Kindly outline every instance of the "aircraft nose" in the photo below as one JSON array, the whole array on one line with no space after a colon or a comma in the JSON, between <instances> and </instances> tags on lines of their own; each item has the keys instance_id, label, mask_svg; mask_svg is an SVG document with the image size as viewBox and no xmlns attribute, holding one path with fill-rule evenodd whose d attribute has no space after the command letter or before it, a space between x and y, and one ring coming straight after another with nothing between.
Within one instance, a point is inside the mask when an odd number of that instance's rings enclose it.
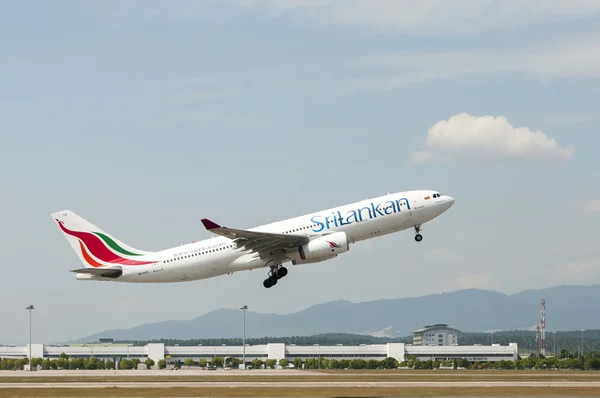
<instances>
[{"instance_id":1,"label":"aircraft nose","mask_svg":"<svg viewBox=\"0 0 600 398\"><path fill-rule=\"evenodd\" d=\"M445 200L440 204L441 210L443 212L447 211L448 209L452 207L455 201L455 200L453 197L446 195L444 197Z\"/></svg>"}]
</instances>

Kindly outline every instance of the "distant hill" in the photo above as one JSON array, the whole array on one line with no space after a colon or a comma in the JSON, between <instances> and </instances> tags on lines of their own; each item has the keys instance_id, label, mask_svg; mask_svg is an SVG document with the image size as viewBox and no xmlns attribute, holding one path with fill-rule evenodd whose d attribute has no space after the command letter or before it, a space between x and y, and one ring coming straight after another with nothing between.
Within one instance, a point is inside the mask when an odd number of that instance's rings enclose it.
<instances>
[{"instance_id":1,"label":"distant hill","mask_svg":"<svg viewBox=\"0 0 600 398\"><path fill-rule=\"evenodd\" d=\"M401 337L409 335L412 330L434 323L446 323L466 332L482 332L496 330L531 330L538 322L541 297L546 300L547 330L600 329L600 318L589 314L597 314L600 301L600 285L586 286L560 286L537 290L529 290L510 295L488 290L470 289L426 296L355 303L344 301L333 301L313 306L293 314L282 315L257 313L248 311L246 315L246 337L279 336L306 336L328 333L366 334L383 337ZM120 340L130 340L224 338L237 338L240 334L240 311L236 309L220 309L190 320L173 320L141 325L128 329L108 330L77 340L82 343L96 341L103 336Z\"/></svg>"}]
</instances>

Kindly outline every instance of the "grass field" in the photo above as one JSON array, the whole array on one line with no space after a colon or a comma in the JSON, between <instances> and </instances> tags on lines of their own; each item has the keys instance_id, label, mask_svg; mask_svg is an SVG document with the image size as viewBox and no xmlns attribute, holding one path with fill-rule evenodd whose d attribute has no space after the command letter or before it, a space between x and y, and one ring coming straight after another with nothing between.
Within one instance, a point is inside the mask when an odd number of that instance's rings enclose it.
<instances>
[{"instance_id":1,"label":"grass field","mask_svg":"<svg viewBox=\"0 0 600 398\"><path fill-rule=\"evenodd\" d=\"M458 382L471 381L475 382L490 381L551 381L555 382L564 381L578 381L583 382L596 381L600 382L600 372L526 372L496 371L484 372L478 371L468 372L443 372L433 371L416 373L399 371L393 372L365 372L347 373L342 371L320 375L298 371L297 375L286 374L285 376L271 375L260 375L256 372L245 375L235 372L231 372L219 374L207 374L199 370L196 375L178 375L174 372L165 372L161 375L150 373L146 375L142 372L138 375L126 376L118 375L86 375L80 376L71 374L46 376L41 372L32 377L22 373L15 374L10 372L3 377L0 372L0 384L17 382L26 383L86 382L193 382L224 383L249 381L256 382L274 383L278 381L295 382L336 382L345 381L368 382L385 382L396 381L409 382L413 381Z\"/></svg>"},{"instance_id":2,"label":"grass field","mask_svg":"<svg viewBox=\"0 0 600 398\"><path fill-rule=\"evenodd\" d=\"M26 372L0 372L0 397L48 397L52 396L71 397L339 397L424 396L600 396L600 372L554 371L391 371L327 371L319 373L302 371L251 371L247 372L235 371L224 372L182 371L179 375L174 371L133 371L125 375L113 372L86 372L80 376L74 371L45 372L41 371L30 374ZM537 386L489 385L500 382L571 383L566 386ZM407 385L401 386L377 385L388 382L446 383L435 386L421 386ZM375 383L371 386L340 385L347 382ZM73 383L96 383L82 387ZM282 383L298 383L294 386L282 386ZM198 383L194 387L183 383ZM137 387L128 383L140 383ZM465 387L464 383L475 383Z\"/></svg>"},{"instance_id":3,"label":"grass field","mask_svg":"<svg viewBox=\"0 0 600 398\"><path fill-rule=\"evenodd\" d=\"M0 397L144 397L305 397L396 397L411 396L415 397L452 396L599 396L600 389L584 388L543 388L521 387L486 387L450 388L422 387L412 388L352 388L334 388L326 387L297 390L284 388L270 387L249 389L245 388L204 388L200 389L176 387L172 388L102 388L92 389L56 388L26 389L0 389Z\"/></svg>"}]
</instances>

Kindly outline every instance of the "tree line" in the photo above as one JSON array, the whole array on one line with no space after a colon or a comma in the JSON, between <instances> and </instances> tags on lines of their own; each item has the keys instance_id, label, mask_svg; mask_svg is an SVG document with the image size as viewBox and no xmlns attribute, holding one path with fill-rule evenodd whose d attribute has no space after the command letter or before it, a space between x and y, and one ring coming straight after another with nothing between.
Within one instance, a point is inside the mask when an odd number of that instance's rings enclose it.
<instances>
[{"instance_id":1,"label":"tree line","mask_svg":"<svg viewBox=\"0 0 600 398\"><path fill-rule=\"evenodd\" d=\"M274 368L278 365L283 368L287 368L291 365L297 369L394 369L398 368L419 369L513 369L517 370L532 369L541 369L600 370L600 355L594 351L583 354L562 348L556 357L533 354L525 358L520 358L515 361L508 361L504 360L492 362L475 361L471 362L465 359L445 360L430 360L422 361L415 355L408 355L405 361L399 362L393 358L389 357L382 360L346 359L309 358L304 361L296 357L291 363L286 359L279 360L269 359L265 360L255 359L248 363L253 369ZM116 363L111 360L106 360L95 358L75 358L69 359L63 352L58 359L50 359L32 358L32 364L34 368L49 369L138 369L141 362L139 358L127 359L121 359ZM184 366L188 368L196 367L205 368L210 367L221 368L225 367L238 368L242 361L234 357L223 358L219 357L214 357L209 360L188 358L183 361L179 360L160 360L157 364L160 370L168 367L179 369ZM28 358L21 359L0 359L0 370L23 370L28 363ZM146 370L152 368L156 363L148 357L144 362Z\"/></svg>"},{"instance_id":2,"label":"tree line","mask_svg":"<svg viewBox=\"0 0 600 398\"><path fill-rule=\"evenodd\" d=\"M286 359L281 359L278 361L274 359L268 359L264 361L257 359L248 362L247 365L251 369L274 368L278 365L283 368L287 368L292 367L298 369L393 369L399 367L399 362L393 358L389 357L382 360L364 360L360 359L350 360L331 360L323 358L309 358L303 361L299 358L295 358L292 362ZM191 358L187 358L183 362L176 360L168 365L181 369L182 365L188 368L197 367L203 368L212 367L220 368L224 367L239 368L243 361L234 357L228 357L226 362L224 358L214 357L209 361L202 359L196 361ZM164 369L166 366L166 361L162 360L158 362L159 368Z\"/></svg>"},{"instance_id":3,"label":"tree line","mask_svg":"<svg viewBox=\"0 0 600 398\"><path fill-rule=\"evenodd\" d=\"M40 368L44 370L69 369L84 369L88 370L107 369L137 369L142 361L137 358L128 359L124 358L117 361L107 360L96 358L70 358L63 352L57 359L39 358L32 358L31 362L33 368ZM29 358L17 359L4 359L0 358L0 370L23 370L25 366L29 364ZM152 359L148 358L144 361L145 369L149 369L156 364Z\"/></svg>"},{"instance_id":4,"label":"tree line","mask_svg":"<svg viewBox=\"0 0 600 398\"><path fill-rule=\"evenodd\" d=\"M465 359L447 360L435 361L431 360L425 361L419 361L416 357L412 356L408 357L406 361L401 363L399 367L404 367L416 369L437 369L442 367L446 368L461 369L495 369L518 370L552 370L556 369L571 370L600 370L600 355L595 351L582 355L568 351L567 349L562 349L559 355L555 356L546 356L538 354L532 354L525 358L520 358L515 361L506 361L506 360L483 362L476 361L471 363Z\"/></svg>"},{"instance_id":5,"label":"tree line","mask_svg":"<svg viewBox=\"0 0 600 398\"><path fill-rule=\"evenodd\" d=\"M304 361L297 357L291 363L286 359L277 360L269 359L264 361L255 359L248 363L253 369L274 368L278 365L285 369L292 365L297 369L394 369L400 368L415 369L468 369L472 370L485 369L530 370L558 369L571 370L600 370L600 356L595 352L590 352L584 355L562 349L557 357L548 357L541 355L533 354L525 358L520 358L515 361L502 360L498 361L470 361L466 359L444 360L428 360L422 361L415 355L408 355L405 361L399 362L393 358L389 357L382 360L346 359L309 358ZM202 359L196 361L190 357L182 361L176 360L169 364L176 369L184 366L188 368L196 367L205 368L211 366L219 368L224 367L238 368L242 361L236 358L228 358L226 363L223 358L214 357L209 361ZM162 359L158 364L161 369L166 368L166 362Z\"/></svg>"}]
</instances>

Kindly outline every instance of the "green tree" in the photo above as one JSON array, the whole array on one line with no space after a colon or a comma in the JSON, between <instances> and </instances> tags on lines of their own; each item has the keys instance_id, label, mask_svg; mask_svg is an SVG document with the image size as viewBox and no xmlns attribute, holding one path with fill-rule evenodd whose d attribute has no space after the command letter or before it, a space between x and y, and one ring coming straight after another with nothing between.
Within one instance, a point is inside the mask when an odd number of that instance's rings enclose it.
<instances>
[{"instance_id":1,"label":"green tree","mask_svg":"<svg viewBox=\"0 0 600 398\"><path fill-rule=\"evenodd\" d=\"M299 369L303 368L302 367L302 360L299 358L295 358L293 362L294 368Z\"/></svg>"},{"instance_id":2,"label":"green tree","mask_svg":"<svg viewBox=\"0 0 600 398\"><path fill-rule=\"evenodd\" d=\"M339 369L341 368L341 364L339 360L333 359L331 361L330 359L329 367L332 369Z\"/></svg>"},{"instance_id":3,"label":"green tree","mask_svg":"<svg viewBox=\"0 0 600 398\"><path fill-rule=\"evenodd\" d=\"M561 359L569 358L570 357L570 353L569 352L566 348L562 348L559 352L558 354L558 358Z\"/></svg>"},{"instance_id":4,"label":"green tree","mask_svg":"<svg viewBox=\"0 0 600 398\"><path fill-rule=\"evenodd\" d=\"M253 361L252 359L252 368L255 369L260 369L262 367L263 363L264 362L258 359L254 359Z\"/></svg>"},{"instance_id":5,"label":"green tree","mask_svg":"<svg viewBox=\"0 0 600 398\"><path fill-rule=\"evenodd\" d=\"M140 363L141 363L140 359L136 358L134 358L131 360L132 364L132 368L137 370Z\"/></svg>"},{"instance_id":6,"label":"green tree","mask_svg":"<svg viewBox=\"0 0 600 398\"><path fill-rule=\"evenodd\" d=\"M146 369L150 369L155 365L155 361L150 358L147 358L144 363L146 365Z\"/></svg>"},{"instance_id":7,"label":"green tree","mask_svg":"<svg viewBox=\"0 0 600 398\"><path fill-rule=\"evenodd\" d=\"M233 357L232 359L231 357L231 368L235 369L239 369L239 367L242 363L242 360L241 360L237 358Z\"/></svg>"},{"instance_id":8,"label":"green tree","mask_svg":"<svg viewBox=\"0 0 600 398\"><path fill-rule=\"evenodd\" d=\"M166 367L166 360L164 359L162 359L158 361L158 365L159 369L165 369Z\"/></svg>"},{"instance_id":9,"label":"green tree","mask_svg":"<svg viewBox=\"0 0 600 398\"><path fill-rule=\"evenodd\" d=\"M366 367L366 361L365 361L361 359L354 359L350 361L350 368L353 369L365 369Z\"/></svg>"},{"instance_id":10,"label":"green tree","mask_svg":"<svg viewBox=\"0 0 600 398\"><path fill-rule=\"evenodd\" d=\"M184 365L188 367L189 370L195 363L193 359L191 358L187 358L186 360L185 358Z\"/></svg>"},{"instance_id":11,"label":"green tree","mask_svg":"<svg viewBox=\"0 0 600 398\"><path fill-rule=\"evenodd\" d=\"M74 358L72 359L71 359L69 368L72 369L84 369L84 363L82 358Z\"/></svg>"},{"instance_id":12,"label":"green tree","mask_svg":"<svg viewBox=\"0 0 600 398\"><path fill-rule=\"evenodd\" d=\"M32 368L36 368L42 364L43 360L42 358L32 358Z\"/></svg>"},{"instance_id":13,"label":"green tree","mask_svg":"<svg viewBox=\"0 0 600 398\"><path fill-rule=\"evenodd\" d=\"M272 359L267 359L265 362L265 367L269 368L277 366L276 365L276 360Z\"/></svg>"},{"instance_id":14,"label":"green tree","mask_svg":"<svg viewBox=\"0 0 600 398\"><path fill-rule=\"evenodd\" d=\"M289 365L289 361L287 359L283 358L284 359L280 359L279 364L282 368L287 368Z\"/></svg>"},{"instance_id":15,"label":"green tree","mask_svg":"<svg viewBox=\"0 0 600 398\"><path fill-rule=\"evenodd\" d=\"M1 363L3 371L4 370L23 370L23 362L22 360L12 359L3 359Z\"/></svg>"},{"instance_id":16,"label":"green tree","mask_svg":"<svg viewBox=\"0 0 600 398\"><path fill-rule=\"evenodd\" d=\"M589 357L585 359L584 364L584 369L587 370L596 370L600 369L600 358L596 357Z\"/></svg>"},{"instance_id":17,"label":"green tree","mask_svg":"<svg viewBox=\"0 0 600 398\"><path fill-rule=\"evenodd\" d=\"M131 360L127 359L122 359L119 363L119 369L124 369L128 370L133 368L133 364Z\"/></svg>"},{"instance_id":18,"label":"green tree","mask_svg":"<svg viewBox=\"0 0 600 398\"><path fill-rule=\"evenodd\" d=\"M96 365L97 359L93 358L85 358L83 362L84 366L85 369L89 370L93 370L97 369Z\"/></svg>"},{"instance_id":19,"label":"green tree","mask_svg":"<svg viewBox=\"0 0 600 398\"><path fill-rule=\"evenodd\" d=\"M398 367L399 365L398 361L394 358L390 357L388 357L384 359L380 362L382 363L379 365L385 369L393 369Z\"/></svg>"},{"instance_id":20,"label":"green tree","mask_svg":"<svg viewBox=\"0 0 600 398\"><path fill-rule=\"evenodd\" d=\"M316 368L315 361L315 359L313 358L309 358L305 361L305 365L306 369L312 369Z\"/></svg>"},{"instance_id":21,"label":"green tree","mask_svg":"<svg viewBox=\"0 0 600 398\"><path fill-rule=\"evenodd\" d=\"M204 368L207 366L207 362L206 359L202 358L200 360L199 358L198 365L199 367Z\"/></svg>"},{"instance_id":22,"label":"green tree","mask_svg":"<svg viewBox=\"0 0 600 398\"><path fill-rule=\"evenodd\" d=\"M50 360L48 359L43 359L40 365L41 365L42 369L47 370L51 369L50 368Z\"/></svg>"},{"instance_id":23,"label":"green tree","mask_svg":"<svg viewBox=\"0 0 600 398\"><path fill-rule=\"evenodd\" d=\"M57 365L59 369L68 369L69 365L69 361L67 359L59 357L57 360Z\"/></svg>"},{"instance_id":24,"label":"green tree","mask_svg":"<svg viewBox=\"0 0 600 398\"><path fill-rule=\"evenodd\" d=\"M215 366L216 367L223 367L224 360L222 359L224 358L214 357L213 357L211 361L211 365Z\"/></svg>"}]
</instances>

